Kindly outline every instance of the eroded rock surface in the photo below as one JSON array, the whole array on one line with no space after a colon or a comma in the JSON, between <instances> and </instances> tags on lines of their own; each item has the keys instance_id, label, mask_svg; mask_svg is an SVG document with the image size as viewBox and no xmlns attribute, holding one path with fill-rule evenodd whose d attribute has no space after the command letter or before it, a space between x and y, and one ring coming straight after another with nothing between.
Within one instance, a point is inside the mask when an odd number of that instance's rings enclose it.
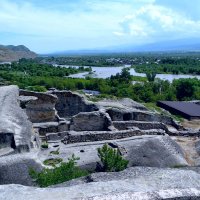
<instances>
[{"instance_id":1,"label":"eroded rock surface","mask_svg":"<svg viewBox=\"0 0 200 200\"><path fill-rule=\"evenodd\" d=\"M129 162L129 166L139 166L162 167L169 167L184 166L188 165L188 164L184 157L182 150L179 145L175 142L168 136L148 136L142 135L144 136L136 136L128 138L112 140L96 141L91 142L77 143L64 145L63 143L59 143L59 152L60 152L59 156L66 162L73 154L80 158L78 165L86 169L94 170L96 169L96 165L100 160L97 153L97 148L101 147L106 143L110 144L114 148L120 148L122 150L122 154ZM42 161L46 159L47 157L51 159L52 155L49 156L50 152L57 148L50 147L48 150L42 151L39 156Z\"/></svg>"},{"instance_id":2,"label":"eroded rock surface","mask_svg":"<svg viewBox=\"0 0 200 200\"><path fill-rule=\"evenodd\" d=\"M69 199L76 200L80 199L85 200L121 200L119 199L128 200L159 200L163 199L178 200L196 200L200 198L200 192L199 188L200 180L200 175L195 172L176 169L168 169L146 168L135 167L137 168L130 168L124 171L117 173L106 173L92 174L89 179L78 181L71 186L67 184L62 184L57 188L44 188L46 189L29 187L17 185L8 185L0 186L0 199L11 200L17 199L19 200L30 199L39 200L43 199L54 200L54 199L61 200Z\"/></svg>"},{"instance_id":3,"label":"eroded rock surface","mask_svg":"<svg viewBox=\"0 0 200 200\"><path fill-rule=\"evenodd\" d=\"M32 168L38 171L40 171L42 168L41 164L37 158L33 153L28 153L24 154L20 154L5 156L0 158L0 185L3 184L20 184L29 186L34 185L32 178L29 176L29 172L30 168Z\"/></svg>"},{"instance_id":4,"label":"eroded rock surface","mask_svg":"<svg viewBox=\"0 0 200 200\"><path fill-rule=\"evenodd\" d=\"M93 112L82 112L78 114L73 117L71 123L71 128L69 129L76 131L104 131L108 130L110 129L108 128L112 126L112 122L110 117L107 113L99 111L95 111Z\"/></svg>"},{"instance_id":5,"label":"eroded rock surface","mask_svg":"<svg viewBox=\"0 0 200 200\"><path fill-rule=\"evenodd\" d=\"M125 109L123 110L130 109L134 109L148 111L148 109L143 105L128 98L124 98L119 100L118 99L114 100L110 99L106 99L98 101L96 104L101 107L106 108L112 108Z\"/></svg>"},{"instance_id":6,"label":"eroded rock surface","mask_svg":"<svg viewBox=\"0 0 200 200\"><path fill-rule=\"evenodd\" d=\"M20 108L18 100L17 100L19 96L19 90L17 86L7 86L3 87L0 87L0 149L6 147L10 147L19 151L19 152L23 151L27 151L30 149L31 145L32 123L28 120L28 118L25 112Z\"/></svg>"},{"instance_id":7,"label":"eroded rock surface","mask_svg":"<svg viewBox=\"0 0 200 200\"><path fill-rule=\"evenodd\" d=\"M27 91L23 90L20 91L21 98L23 101L25 109L30 121L34 123L49 122L56 121L56 114L55 105L57 101L57 97L53 95L44 93L34 92ZM27 99L29 96L29 102L28 99ZM24 98L21 97L25 96ZM35 97L36 99L32 98Z\"/></svg>"},{"instance_id":8,"label":"eroded rock surface","mask_svg":"<svg viewBox=\"0 0 200 200\"><path fill-rule=\"evenodd\" d=\"M72 91L52 91L54 92L50 92L58 97L58 100L55 106L59 116L64 118L68 118L73 116L81 112L88 112L97 111L98 109L98 107L94 104L93 103L86 100L85 97L79 94L71 92Z\"/></svg>"}]
</instances>

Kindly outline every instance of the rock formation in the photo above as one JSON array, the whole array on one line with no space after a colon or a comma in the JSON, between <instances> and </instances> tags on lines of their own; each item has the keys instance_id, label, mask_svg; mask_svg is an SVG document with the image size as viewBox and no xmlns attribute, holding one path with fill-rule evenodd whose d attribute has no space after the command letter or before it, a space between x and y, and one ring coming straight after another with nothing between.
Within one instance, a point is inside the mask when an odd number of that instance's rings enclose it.
<instances>
[{"instance_id":1,"label":"rock formation","mask_svg":"<svg viewBox=\"0 0 200 200\"><path fill-rule=\"evenodd\" d=\"M20 90L20 94L21 102L25 97L27 98L28 96L30 100L23 101L25 109L30 121L33 123L49 122L56 121L56 114L55 105L57 101L57 97L53 95L49 94L41 93L37 92L33 92L22 90ZM32 99L29 97L35 97L35 99L32 98Z\"/></svg>"},{"instance_id":2,"label":"rock formation","mask_svg":"<svg viewBox=\"0 0 200 200\"><path fill-rule=\"evenodd\" d=\"M40 200L42 199L55 200L53 199L64 200L66 199L71 200L118 200L122 199L127 200L170 200L190 200L198 200L200 197L199 183L200 185L200 174L189 170L169 169L145 168L130 168L122 172L116 173L105 173L93 174L85 180L84 179L75 181L71 186L68 184L62 184L55 188L44 188L46 189L29 187L18 185L4 185L0 186L0 199L10 200L15 199L21 200L28 199Z\"/></svg>"},{"instance_id":3,"label":"rock formation","mask_svg":"<svg viewBox=\"0 0 200 200\"><path fill-rule=\"evenodd\" d=\"M31 145L31 135L33 131L32 129L32 125L24 111L20 108L18 100L19 92L19 90L17 86L6 86L4 87L0 87L0 151L4 151L3 150L5 147L14 149L20 152L21 151L27 151L30 149Z\"/></svg>"},{"instance_id":4,"label":"rock formation","mask_svg":"<svg viewBox=\"0 0 200 200\"><path fill-rule=\"evenodd\" d=\"M29 171L31 168L35 170L40 171L42 168L42 166L36 155L32 153L28 153L24 154L19 154L1 157L0 160L0 185L5 184L20 184L30 186L34 185L33 179L30 177L29 172Z\"/></svg>"},{"instance_id":5,"label":"rock formation","mask_svg":"<svg viewBox=\"0 0 200 200\"><path fill-rule=\"evenodd\" d=\"M71 125L70 129L76 131L104 131L108 130L110 129L108 128L112 126L112 122L109 115L107 113L99 111L95 111L93 112L82 112L78 114L73 117L72 118Z\"/></svg>"},{"instance_id":6,"label":"rock formation","mask_svg":"<svg viewBox=\"0 0 200 200\"><path fill-rule=\"evenodd\" d=\"M200 135L197 129L196 131L184 129L170 117L166 116L150 111L142 105L129 99L115 100L105 100L95 103L90 102L83 96L74 92L68 91L50 91L46 93L33 92L21 90L19 95L19 89L15 86L0 87L0 200L1 199L16 199L20 200L29 199L39 200L45 198L50 200L56 199L60 200L65 199L134 199L154 200L161 199L200 199L200 190L198 189L200 184L200 171L197 165L200 162L192 162L200 160L199 139L192 140L192 137ZM120 155L129 161L128 168L122 172L102 173L94 173L86 177L53 186L45 189L29 187L24 186L36 186L29 174L29 169L32 168L39 171L44 167L43 162L48 159L58 158L67 161L73 154L81 159L77 161L79 167L92 171L100 171L100 165L102 164L98 155L97 149L103 146L107 143L110 147L119 151ZM41 143L40 139L48 143L48 148L39 148ZM191 137L192 142L184 143L187 140L186 135ZM20 185L1 185L2 184L22 184ZM30 153L23 152L30 150ZM187 150L191 146L192 150ZM182 169L174 169L178 167Z\"/></svg>"},{"instance_id":7,"label":"rock formation","mask_svg":"<svg viewBox=\"0 0 200 200\"><path fill-rule=\"evenodd\" d=\"M82 96L76 93L73 93L69 91L53 91L52 94L56 95L58 98L58 100L55 106L59 116L64 118L68 118L73 116L81 112L88 112L97 111L98 109L98 107L94 104L88 101Z\"/></svg>"}]
</instances>

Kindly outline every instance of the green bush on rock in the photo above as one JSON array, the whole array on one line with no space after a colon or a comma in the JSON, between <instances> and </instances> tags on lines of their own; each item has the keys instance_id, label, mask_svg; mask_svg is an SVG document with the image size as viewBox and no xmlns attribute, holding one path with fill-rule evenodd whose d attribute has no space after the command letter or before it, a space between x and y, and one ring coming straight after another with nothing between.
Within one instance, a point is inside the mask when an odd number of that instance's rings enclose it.
<instances>
[{"instance_id":1,"label":"green bush on rock","mask_svg":"<svg viewBox=\"0 0 200 200\"><path fill-rule=\"evenodd\" d=\"M129 161L124 159L120 154L119 150L117 148L117 150L110 147L106 144L101 148L98 148L98 155L101 160L101 161L103 165L103 171L110 172L116 172L121 171L127 168Z\"/></svg>"},{"instance_id":2,"label":"green bush on rock","mask_svg":"<svg viewBox=\"0 0 200 200\"><path fill-rule=\"evenodd\" d=\"M72 158L68 159L68 162L62 162L59 167L55 167L52 169L44 169L40 172L36 172L34 169L30 169L29 172L30 176L34 179L35 179L36 183L41 187L46 187L57 184L61 183L77 178L88 175L88 172L85 170L80 169L76 164L76 161L80 159L78 158L73 155L72 154Z\"/></svg>"}]
</instances>

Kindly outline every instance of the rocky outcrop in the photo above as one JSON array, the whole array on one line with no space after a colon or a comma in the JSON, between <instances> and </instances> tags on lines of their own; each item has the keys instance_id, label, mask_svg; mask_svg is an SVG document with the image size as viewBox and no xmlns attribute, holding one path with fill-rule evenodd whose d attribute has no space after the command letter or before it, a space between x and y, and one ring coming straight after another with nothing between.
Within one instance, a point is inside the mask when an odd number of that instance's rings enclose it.
<instances>
[{"instance_id":1,"label":"rocky outcrop","mask_svg":"<svg viewBox=\"0 0 200 200\"><path fill-rule=\"evenodd\" d=\"M73 117L72 117L70 129L76 131L105 131L110 129L108 128L112 126L112 122L111 119L107 113L99 111L96 111L92 112L82 112L78 114Z\"/></svg>"},{"instance_id":2,"label":"rocky outcrop","mask_svg":"<svg viewBox=\"0 0 200 200\"><path fill-rule=\"evenodd\" d=\"M31 145L32 125L24 111L20 108L19 103L17 100L19 95L19 90L17 86L7 86L3 87L0 87L0 149L6 147L10 147L20 152L23 151L27 151L30 149Z\"/></svg>"},{"instance_id":3,"label":"rocky outcrop","mask_svg":"<svg viewBox=\"0 0 200 200\"><path fill-rule=\"evenodd\" d=\"M58 100L55 107L57 111L59 116L64 118L68 118L73 116L81 112L88 112L97 111L98 109L98 107L94 104L93 103L86 100L85 97L79 94L71 92L72 91L52 91L51 93L57 96L58 98Z\"/></svg>"},{"instance_id":4,"label":"rocky outcrop","mask_svg":"<svg viewBox=\"0 0 200 200\"><path fill-rule=\"evenodd\" d=\"M34 58L38 55L37 54L31 51L26 47L22 45L17 46L9 45L8 46L0 45L0 62L1 62L18 61L19 59L24 58Z\"/></svg>"},{"instance_id":5,"label":"rocky outcrop","mask_svg":"<svg viewBox=\"0 0 200 200\"><path fill-rule=\"evenodd\" d=\"M26 185L30 186L35 184L34 183L32 179L29 175L29 171L31 167L32 168L38 171L39 171L43 168L42 167L39 161L37 160L36 155L35 155L31 153L27 153L25 154L19 154L1 157L0 160L0 185L3 184L19 184Z\"/></svg>"},{"instance_id":6,"label":"rocky outcrop","mask_svg":"<svg viewBox=\"0 0 200 200\"><path fill-rule=\"evenodd\" d=\"M69 136L69 140L71 136L71 141L67 145L60 143L59 149L60 153L59 155L62 159L67 161L73 154L80 158L78 165L86 169L92 170L96 170L96 164L100 161L97 152L97 148L103 147L103 144L107 143L113 148L120 148L124 157L129 160L129 166L138 166L161 167L169 167L184 166L188 165L187 161L185 160L183 152L179 145L168 136L153 135L149 135L135 136L127 138L110 140L96 141L92 140L93 137L102 140L102 138L107 137L101 134L94 136L91 134L90 136L88 135L80 134L80 138L79 136L79 132L75 132L74 135ZM48 156L49 154L54 148L50 148L44 152L40 152L40 157ZM75 143L80 141L75 139L79 138L83 140L88 137L88 141L81 143ZM129 134L137 134L137 131L130 131ZM116 137L120 137L120 132L116 133ZM115 135L113 133L109 136L114 138ZM72 142L75 144L70 144ZM90 138L92 139L89 141Z\"/></svg>"},{"instance_id":7,"label":"rocky outcrop","mask_svg":"<svg viewBox=\"0 0 200 200\"><path fill-rule=\"evenodd\" d=\"M12 200L16 199L20 200L29 199L39 200L43 199L54 200L54 199L63 200L67 199L70 200L80 199L85 200L118 200L122 199L127 200L162 200L166 199L175 200L196 200L200 198L200 192L199 188L200 180L200 175L195 172L175 169L140 168L136 167L137 168L131 168L118 173L104 173L94 174L82 181L75 181L73 185L63 184L56 188L37 188L18 185L6 185L0 186L0 199L8 200Z\"/></svg>"},{"instance_id":8,"label":"rocky outcrop","mask_svg":"<svg viewBox=\"0 0 200 200\"><path fill-rule=\"evenodd\" d=\"M26 108L25 109L30 121L34 123L49 122L56 121L56 114L55 105L57 101L57 97L53 95L44 93L34 92L27 91L23 90L20 90L20 98L24 108ZM32 98L35 97L36 99ZM28 97L29 99L29 100L27 99Z\"/></svg>"}]
</instances>

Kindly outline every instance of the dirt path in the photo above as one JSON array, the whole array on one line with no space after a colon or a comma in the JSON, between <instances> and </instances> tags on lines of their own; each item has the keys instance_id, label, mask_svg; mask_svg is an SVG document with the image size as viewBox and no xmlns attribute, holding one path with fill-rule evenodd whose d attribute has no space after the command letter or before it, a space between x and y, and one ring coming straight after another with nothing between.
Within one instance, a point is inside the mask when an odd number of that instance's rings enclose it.
<instances>
[{"instance_id":1,"label":"dirt path","mask_svg":"<svg viewBox=\"0 0 200 200\"><path fill-rule=\"evenodd\" d=\"M197 161L200 157L197 152L195 147L195 143L200 140L198 137L185 137L179 136L175 136L171 138L173 139L181 146L184 151L185 155L185 157L187 161L191 166L195 166Z\"/></svg>"}]
</instances>

